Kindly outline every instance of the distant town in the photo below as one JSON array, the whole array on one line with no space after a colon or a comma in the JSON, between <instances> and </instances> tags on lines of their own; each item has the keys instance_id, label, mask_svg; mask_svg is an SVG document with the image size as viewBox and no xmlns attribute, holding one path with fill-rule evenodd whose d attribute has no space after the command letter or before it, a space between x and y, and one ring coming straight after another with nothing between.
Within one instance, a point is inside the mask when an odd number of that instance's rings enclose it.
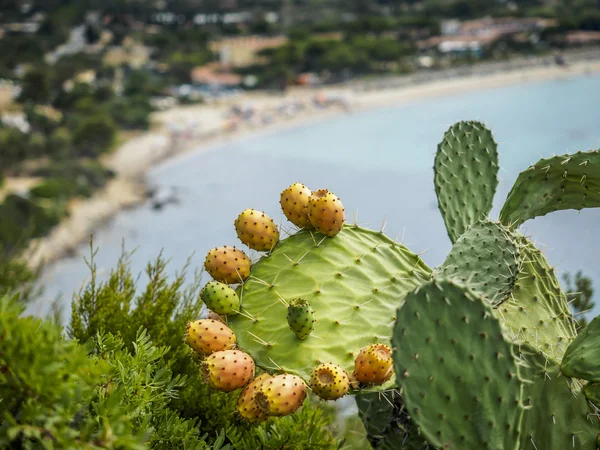
<instances>
[{"instance_id":1,"label":"distant town","mask_svg":"<svg viewBox=\"0 0 600 450\"><path fill-rule=\"evenodd\" d=\"M152 127L152 113L182 105L214 102L254 90L280 93L291 87L318 87L406 74L431 73L450 68L472 66L482 62L505 61L526 56L553 56L560 65L563 53L575 49L592 49L600 45L600 5L597 0L352 0L157 0L151 1L129 0L6 0L0 3L0 210L0 246L9 259L33 238L44 236L67 215L75 200L91 196L114 176L102 158L130 138Z\"/></svg>"}]
</instances>

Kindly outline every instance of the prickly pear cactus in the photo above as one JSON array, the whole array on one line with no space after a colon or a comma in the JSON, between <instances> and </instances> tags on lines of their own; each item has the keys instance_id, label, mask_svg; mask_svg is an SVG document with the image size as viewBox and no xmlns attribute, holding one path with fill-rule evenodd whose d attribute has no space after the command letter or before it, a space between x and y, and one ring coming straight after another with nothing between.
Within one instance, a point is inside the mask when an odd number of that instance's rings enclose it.
<instances>
[{"instance_id":1,"label":"prickly pear cactus","mask_svg":"<svg viewBox=\"0 0 600 450\"><path fill-rule=\"evenodd\" d=\"M499 168L498 161L497 145L490 130L486 128L483 123L474 121L463 121L455 124L449 128L438 148L434 165L434 177L435 189L438 199L438 205L444 220L449 237L453 243L474 223L488 214L492 207L494 194L498 184L497 173Z\"/></svg>"},{"instance_id":2,"label":"prickly pear cactus","mask_svg":"<svg viewBox=\"0 0 600 450\"><path fill-rule=\"evenodd\" d=\"M500 221L515 228L527 220L555 211L570 209L580 210L584 208L600 207L600 151L588 151L542 159L520 174L508 195L500 214Z\"/></svg>"},{"instance_id":3,"label":"prickly pear cactus","mask_svg":"<svg viewBox=\"0 0 600 450\"><path fill-rule=\"evenodd\" d=\"M237 290L242 303L240 314L229 318L229 324L235 333L240 347L252 354L257 365L271 372L280 370L297 375L309 382L313 368L322 363L339 364L349 375L354 368L354 360L361 348L374 343L389 344L396 310L401 305L406 294L431 276L431 271L421 258L402 245L393 241L383 234L356 226L347 225L333 239L313 231L301 231L281 241L271 252L252 265L250 278ZM286 318L287 308L286 302L295 298L305 298L314 310L317 320L311 333L306 339L299 339L290 329Z\"/></svg>"},{"instance_id":4,"label":"prickly pear cactus","mask_svg":"<svg viewBox=\"0 0 600 450\"><path fill-rule=\"evenodd\" d=\"M600 316L592 320L580 333L572 342L567 349L561 365L562 371L567 376L595 382L600 382Z\"/></svg>"},{"instance_id":5,"label":"prickly pear cactus","mask_svg":"<svg viewBox=\"0 0 600 450\"><path fill-rule=\"evenodd\" d=\"M520 356L520 375L523 380L523 403L526 409L521 425L520 450L563 449L596 450L596 440L600 430L598 418L591 408L576 381L568 378L561 373L558 365L541 354L532 349L522 346Z\"/></svg>"},{"instance_id":6,"label":"prickly pear cactus","mask_svg":"<svg viewBox=\"0 0 600 450\"><path fill-rule=\"evenodd\" d=\"M521 403L522 383L518 376L517 363L513 355L513 347L503 335L500 323L494 318L491 306L473 291L452 281L439 278L426 283L407 296L406 302L399 310L392 341L394 350L394 363L397 379L401 387L408 412L431 444L443 449L494 449L501 450L516 449L519 439L519 423L523 410Z\"/></svg>"},{"instance_id":7,"label":"prickly pear cactus","mask_svg":"<svg viewBox=\"0 0 600 450\"><path fill-rule=\"evenodd\" d=\"M476 222L456 241L445 261L435 272L448 279L455 279L470 286L478 291L494 305L502 303L511 292L516 282L521 263L518 246L511 235L509 230L497 223L484 219Z\"/></svg>"}]
</instances>

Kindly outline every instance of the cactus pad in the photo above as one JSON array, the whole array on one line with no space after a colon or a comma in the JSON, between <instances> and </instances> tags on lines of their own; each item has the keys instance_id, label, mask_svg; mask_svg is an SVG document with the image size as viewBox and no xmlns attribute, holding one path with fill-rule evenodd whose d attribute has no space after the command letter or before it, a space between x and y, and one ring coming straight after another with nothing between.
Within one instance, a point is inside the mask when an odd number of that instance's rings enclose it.
<instances>
[{"instance_id":1,"label":"cactus pad","mask_svg":"<svg viewBox=\"0 0 600 450\"><path fill-rule=\"evenodd\" d=\"M519 431L521 385L511 344L504 339L499 322L494 318L491 307L485 300L469 288L444 279L434 279L407 296L405 304L399 310L393 336L394 360L397 381L401 385L408 412L431 444L444 449L516 449Z\"/></svg>"},{"instance_id":2,"label":"cactus pad","mask_svg":"<svg viewBox=\"0 0 600 450\"><path fill-rule=\"evenodd\" d=\"M302 231L280 241L269 256L265 256L252 265L250 278L238 290L242 304L241 313L228 319L229 324L235 333L240 347L251 354L259 367L272 372L280 369L298 375L308 382L312 371L318 364L331 362L340 366L349 374L353 371L355 358L361 348L374 343L383 343L389 345L396 308L401 305L405 294L430 277L431 271L421 259L402 245L394 242L382 233L346 225L336 237L329 238L313 231ZM318 319L311 334L301 341L290 330L286 319L287 307L281 299L288 301L299 297L306 299L314 310Z\"/></svg>"},{"instance_id":3,"label":"cactus pad","mask_svg":"<svg viewBox=\"0 0 600 450\"><path fill-rule=\"evenodd\" d=\"M594 404L598 408L600 408L600 383L596 382L592 382L586 384L583 389L583 392L587 400Z\"/></svg>"},{"instance_id":4,"label":"cactus pad","mask_svg":"<svg viewBox=\"0 0 600 450\"><path fill-rule=\"evenodd\" d=\"M520 174L508 195L500 214L500 220L505 224L517 227L527 220L559 210L575 209L580 210L584 208L600 207L600 151L590 151L552 157L540 160Z\"/></svg>"},{"instance_id":5,"label":"cactus pad","mask_svg":"<svg viewBox=\"0 0 600 450\"><path fill-rule=\"evenodd\" d=\"M571 343L567 349L562 362L561 368L563 373L567 376L596 382L600 382L600 317L597 317L589 323Z\"/></svg>"},{"instance_id":6,"label":"cactus pad","mask_svg":"<svg viewBox=\"0 0 600 450\"><path fill-rule=\"evenodd\" d=\"M518 247L510 234L510 231L499 224L485 220L481 220L472 225L455 243L445 261L440 268L435 270L442 276L448 279L454 279L475 289L493 304L498 304L505 300L515 284L521 262Z\"/></svg>"},{"instance_id":7,"label":"cactus pad","mask_svg":"<svg viewBox=\"0 0 600 450\"><path fill-rule=\"evenodd\" d=\"M537 249L533 243L521 234L515 233L515 237L519 245L521 257L523 263L516 284L513 289L512 294L504 303L494 310L496 315L506 328L506 335L514 342L520 344L529 344L542 353L555 360L560 361L567 347L576 334L573 319L568 307L567 301L554 272L541 252Z\"/></svg>"},{"instance_id":8,"label":"cactus pad","mask_svg":"<svg viewBox=\"0 0 600 450\"><path fill-rule=\"evenodd\" d=\"M412 423L401 398L396 389L384 392L374 392L355 396L360 418L364 425L368 440L374 449L381 450L434 450L434 448L426 442L424 437L419 435L418 427Z\"/></svg>"},{"instance_id":9,"label":"cactus pad","mask_svg":"<svg viewBox=\"0 0 600 450\"><path fill-rule=\"evenodd\" d=\"M434 182L440 210L444 220L449 237L453 243L474 223L488 214L492 208L495 191L498 184L497 174L498 170L498 160L497 145L490 130L482 123L473 121L463 121L455 124L446 132L442 141L438 146L434 167Z\"/></svg>"},{"instance_id":10,"label":"cactus pad","mask_svg":"<svg viewBox=\"0 0 600 450\"><path fill-rule=\"evenodd\" d=\"M519 373L523 380L523 404L526 409L521 424L521 441L520 450L564 449L591 450L596 450L596 439L600 430L598 420L590 414L587 401L580 389L574 381L562 375L557 364L530 348L523 346L521 350L522 363L519 368Z\"/></svg>"}]
</instances>

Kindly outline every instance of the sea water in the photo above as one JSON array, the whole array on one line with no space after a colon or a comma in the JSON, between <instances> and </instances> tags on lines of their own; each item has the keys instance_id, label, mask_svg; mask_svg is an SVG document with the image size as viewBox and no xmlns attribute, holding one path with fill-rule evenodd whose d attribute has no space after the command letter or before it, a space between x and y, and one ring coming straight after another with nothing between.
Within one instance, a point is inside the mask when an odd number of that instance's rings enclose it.
<instances>
[{"instance_id":1,"label":"sea water","mask_svg":"<svg viewBox=\"0 0 600 450\"><path fill-rule=\"evenodd\" d=\"M348 221L379 230L384 223L388 235L401 241L433 267L442 263L451 246L436 202L432 166L437 145L448 127L456 121L471 119L486 122L499 144L500 180L491 216L496 219L507 194L519 173L541 158L563 153L600 148L600 76L583 76L562 80L527 84L420 101L400 106L341 116L299 128L260 135L203 151L189 153L155 168L149 175L150 183L163 189L176 189L181 201L156 211L149 203L121 214L93 236L100 279L105 279L124 249L135 250L130 259L134 273L142 273L147 263L162 253L169 261L170 274L180 271L190 256L191 267L201 267L207 250L215 246L239 244L232 221L245 207L263 210L278 222L285 222L279 206L279 193L292 182L299 181L314 189L327 188L340 196L346 208ZM531 236L559 272L580 270L592 277L600 293L600 208L581 211L561 211L526 222L520 230ZM64 319L68 318L70 300L90 273L83 258L89 255L89 244L83 244L74 257L61 260L45 270L42 279L45 291L41 299L28 308L30 313L47 314L51 301L58 298L64 306ZM596 312L600 312L600 298L597 294Z\"/></svg>"}]
</instances>

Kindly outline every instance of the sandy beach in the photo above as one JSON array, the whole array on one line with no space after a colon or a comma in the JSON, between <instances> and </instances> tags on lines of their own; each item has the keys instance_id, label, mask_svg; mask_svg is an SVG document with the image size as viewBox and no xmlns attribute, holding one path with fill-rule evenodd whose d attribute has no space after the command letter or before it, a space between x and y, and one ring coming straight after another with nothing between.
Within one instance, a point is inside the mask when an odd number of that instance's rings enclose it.
<instances>
[{"instance_id":1,"label":"sandy beach","mask_svg":"<svg viewBox=\"0 0 600 450\"><path fill-rule=\"evenodd\" d=\"M91 234L123 209L133 207L146 200L148 191L144 176L152 167L175 156L190 151L199 152L215 150L221 145L259 133L280 131L286 128L306 126L310 123L345 114L354 114L372 109L403 105L434 97L448 96L530 82L564 79L579 75L600 73L600 60L575 61L566 67L546 64L506 71L481 73L464 76L449 74L430 80L405 78L388 79L323 88L293 88L284 95L258 92L246 93L217 103L180 107L154 113L152 130L126 142L114 152L106 157L105 164L116 173L116 177L102 190L89 199L73 201L69 216L47 236L33 243L27 258L32 265L46 264L71 254L78 245L88 240Z\"/></svg>"}]
</instances>

